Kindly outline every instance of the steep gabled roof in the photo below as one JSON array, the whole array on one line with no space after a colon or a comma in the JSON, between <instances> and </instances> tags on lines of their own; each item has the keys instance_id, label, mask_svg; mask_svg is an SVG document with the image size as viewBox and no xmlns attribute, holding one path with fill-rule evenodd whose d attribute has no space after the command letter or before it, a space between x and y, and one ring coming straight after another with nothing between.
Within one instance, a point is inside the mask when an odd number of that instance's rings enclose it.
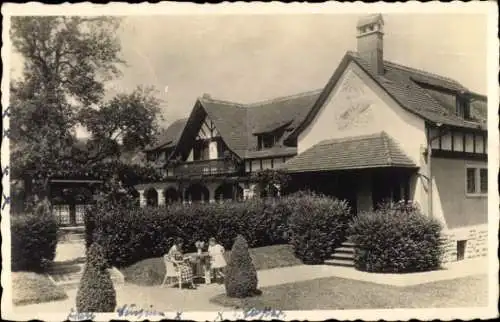
<instances>
[{"instance_id":1,"label":"steep gabled roof","mask_svg":"<svg viewBox=\"0 0 500 322\"><path fill-rule=\"evenodd\" d=\"M376 134L338 139L328 140L322 141L285 163L281 168L291 172L306 172L323 171L344 170L381 167L416 167L415 163L407 156L403 153L396 142L388 135L384 131Z\"/></svg>"},{"instance_id":2,"label":"steep gabled roof","mask_svg":"<svg viewBox=\"0 0 500 322\"><path fill-rule=\"evenodd\" d=\"M298 125L302 123L304 119L318 98L322 90L320 89L289 96L277 98L272 100L246 105L248 113L248 144L247 148L250 152L257 150L257 134L268 133L281 128L285 133L282 139L277 145L284 146L283 142L288 136Z\"/></svg>"},{"instance_id":3,"label":"steep gabled roof","mask_svg":"<svg viewBox=\"0 0 500 322\"><path fill-rule=\"evenodd\" d=\"M239 104L231 102L216 100L204 97L199 99L200 102L211 121L213 121L223 140L227 144L228 148L241 157L244 157L247 146L247 126L246 109Z\"/></svg>"},{"instance_id":4,"label":"steep gabled roof","mask_svg":"<svg viewBox=\"0 0 500 322\"><path fill-rule=\"evenodd\" d=\"M431 123L440 123L446 125L485 131L487 111L486 98L472 93L464 86L455 80L387 61L384 61L384 75L378 75L372 72L371 66L356 53L348 51L325 87L322 89L251 104L245 104L214 99L208 96L203 96L196 101L195 108L202 108L215 124L228 148L242 158L288 154L289 155L296 151L293 143L300 132L308 126L325 103L333 89L347 67L352 62L356 64L398 103L401 107ZM185 128L190 126L186 118L171 124L155 148L172 147L178 143ZM445 93L470 93L476 100L471 103L471 115L475 120L465 120L455 114L455 102ZM279 129L284 131L283 137L274 149L257 151L257 134L272 132Z\"/></svg>"},{"instance_id":5,"label":"steep gabled roof","mask_svg":"<svg viewBox=\"0 0 500 322\"><path fill-rule=\"evenodd\" d=\"M265 130L272 130L289 123L289 128L293 128L299 124L302 119L308 112L321 93L322 89L311 91L265 101L246 105L249 111L250 121L253 133L262 133L267 131Z\"/></svg>"},{"instance_id":6,"label":"steep gabled roof","mask_svg":"<svg viewBox=\"0 0 500 322\"><path fill-rule=\"evenodd\" d=\"M194 119L198 117L198 110L201 108L215 125L228 148L241 158L263 157L275 155L284 156L296 154L296 147L283 146L282 142L272 149L257 151L257 134L265 133L280 129L285 132L285 138L297 125L301 124L322 90L308 92L274 99L251 104L245 104L215 99L206 95L197 99L195 106L189 118L183 120L182 128L175 143L178 143L184 130L197 123ZM168 132L176 132L168 128Z\"/></svg>"},{"instance_id":7,"label":"steep gabled roof","mask_svg":"<svg viewBox=\"0 0 500 322\"><path fill-rule=\"evenodd\" d=\"M406 110L432 123L440 123L451 126L474 129L486 130L486 118L481 118L475 121L465 120L454 113L454 105L452 109L433 97L430 88L434 87L452 93L471 93L467 88L455 80L387 61L384 61L384 75L378 75L372 72L371 66L356 53L348 51L337 68L302 124L301 123L289 137L296 138L300 132L308 126L322 107L349 63L354 62L397 102ZM485 116L487 110L483 112L477 111L484 108L486 103L474 103L472 115L476 117Z\"/></svg>"},{"instance_id":8,"label":"steep gabled roof","mask_svg":"<svg viewBox=\"0 0 500 322\"><path fill-rule=\"evenodd\" d=\"M144 150L151 151L163 148L174 147L177 143L184 128L188 118L183 118L175 121L167 128L162 131L159 135L156 143L149 146Z\"/></svg>"}]
</instances>

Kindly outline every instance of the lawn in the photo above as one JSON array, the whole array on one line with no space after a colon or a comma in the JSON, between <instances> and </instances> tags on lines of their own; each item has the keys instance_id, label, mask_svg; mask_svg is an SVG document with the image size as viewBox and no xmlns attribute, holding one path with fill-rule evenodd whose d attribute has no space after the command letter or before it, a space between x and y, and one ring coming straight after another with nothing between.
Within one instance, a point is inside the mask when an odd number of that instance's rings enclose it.
<instances>
[{"instance_id":1,"label":"lawn","mask_svg":"<svg viewBox=\"0 0 500 322\"><path fill-rule=\"evenodd\" d=\"M442 308L487 306L488 296L487 291L488 283L486 274L470 277L424 284L408 287L396 287L340 278L323 278L309 281L287 284L264 288L261 296L243 299L227 298L224 293L215 297L209 301L223 306L238 309L246 309L253 308L260 309L293 310L327 310L360 309L416 308Z\"/></svg>"},{"instance_id":2,"label":"lawn","mask_svg":"<svg viewBox=\"0 0 500 322\"><path fill-rule=\"evenodd\" d=\"M292 247L289 245L275 245L273 246L269 246L250 249L250 255L257 270L272 269L270 268L284 267L303 264L302 262L294 256ZM150 258L121 269L121 271L125 278L126 282L135 284L148 286L161 284L165 274L165 270L163 260L160 256L157 258ZM227 251L225 255L228 262L230 257L230 251Z\"/></svg>"},{"instance_id":3,"label":"lawn","mask_svg":"<svg viewBox=\"0 0 500 322\"><path fill-rule=\"evenodd\" d=\"M60 287L55 285L46 275L30 272L11 272L12 280L13 305L23 305L40 303L52 301L63 300L67 298L65 291Z\"/></svg>"}]
</instances>

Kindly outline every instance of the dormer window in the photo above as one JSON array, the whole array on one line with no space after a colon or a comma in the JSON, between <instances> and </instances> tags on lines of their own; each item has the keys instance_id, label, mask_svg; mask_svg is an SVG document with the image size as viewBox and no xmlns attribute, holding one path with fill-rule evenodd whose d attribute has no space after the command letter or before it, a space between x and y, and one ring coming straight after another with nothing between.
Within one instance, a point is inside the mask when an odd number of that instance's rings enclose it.
<instances>
[{"instance_id":1,"label":"dormer window","mask_svg":"<svg viewBox=\"0 0 500 322\"><path fill-rule=\"evenodd\" d=\"M466 97L458 95L456 98L456 111L458 116L463 118L465 119L469 119L471 118L470 113L470 103L468 99Z\"/></svg>"},{"instance_id":2,"label":"dormer window","mask_svg":"<svg viewBox=\"0 0 500 322\"><path fill-rule=\"evenodd\" d=\"M264 134L258 135L258 150L260 150L270 148L274 146L277 140L277 137L273 134L265 133L267 134Z\"/></svg>"},{"instance_id":3,"label":"dormer window","mask_svg":"<svg viewBox=\"0 0 500 322\"><path fill-rule=\"evenodd\" d=\"M154 151L156 152L151 152L147 154L147 160L153 162L157 161L159 158L159 154L160 156L159 152Z\"/></svg>"}]
</instances>

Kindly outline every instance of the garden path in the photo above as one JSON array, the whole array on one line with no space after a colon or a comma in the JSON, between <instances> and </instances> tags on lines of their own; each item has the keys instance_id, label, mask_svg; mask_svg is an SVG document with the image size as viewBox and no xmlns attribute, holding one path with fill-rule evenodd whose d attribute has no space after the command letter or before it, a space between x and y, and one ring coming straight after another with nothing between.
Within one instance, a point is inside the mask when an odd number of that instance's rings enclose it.
<instances>
[{"instance_id":1,"label":"garden path","mask_svg":"<svg viewBox=\"0 0 500 322\"><path fill-rule=\"evenodd\" d=\"M258 271L259 284L260 288L327 277L338 277L394 286L407 286L463 277L486 273L488 265L484 258L448 264L445 269L433 272L409 274L376 274L359 272L351 268L336 267L325 265L306 266L302 265ZM154 286L141 286L126 284L116 287L118 307L135 304L139 308L160 311L212 311L229 310L209 302L209 299L224 292L224 286L219 284L201 285L195 290L182 289ZM67 290L68 300L17 307L21 311L37 311L41 313L58 312L68 312L75 307L76 290Z\"/></svg>"}]
</instances>

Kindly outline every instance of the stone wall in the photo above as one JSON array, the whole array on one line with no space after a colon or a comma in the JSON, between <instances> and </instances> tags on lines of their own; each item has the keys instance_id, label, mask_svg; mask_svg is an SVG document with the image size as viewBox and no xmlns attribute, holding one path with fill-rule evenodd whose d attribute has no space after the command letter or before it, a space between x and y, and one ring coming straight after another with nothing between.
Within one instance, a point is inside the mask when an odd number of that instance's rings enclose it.
<instances>
[{"instance_id":1,"label":"stone wall","mask_svg":"<svg viewBox=\"0 0 500 322\"><path fill-rule=\"evenodd\" d=\"M458 249L457 251L459 241L465 241L465 248L464 259L470 259L487 256L488 248L488 229L487 225L482 225L444 231L443 234L445 255L444 253L443 263L457 261Z\"/></svg>"}]
</instances>

